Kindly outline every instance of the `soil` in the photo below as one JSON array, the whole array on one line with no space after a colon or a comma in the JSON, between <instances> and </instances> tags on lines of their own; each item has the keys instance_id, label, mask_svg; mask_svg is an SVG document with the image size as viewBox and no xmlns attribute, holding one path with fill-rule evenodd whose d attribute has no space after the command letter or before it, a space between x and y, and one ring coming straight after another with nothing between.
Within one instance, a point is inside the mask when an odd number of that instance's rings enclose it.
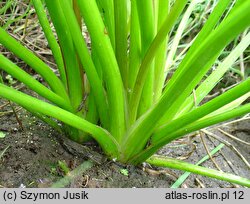
<instances>
[{"instance_id":1,"label":"soil","mask_svg":"<svg viewBox=\"0 0 250 204\"><path fill-rule=\"evenodd\" d=\"M86 158L80 158L71 154L59 143L57 138L62 136L60 134L33 116L22 109L18 113L19 120L22 122L23 130L20 127L13 113L5 112L11 110L9 105L0 110L6 114L0 116L1 121L0 126L0 132L4 133L5 137L0 139L0 156L4 149L7 149L0 158L0 187L49 187L55 182L64 176L64 172L59 168L58 161L65 162L71 170L72 170L86 160ZM100 165L97 164L90 169L84 172L77 180L73 180L69 186L71 187L106 188L104 187L130 188L134 187L139 188L143 187L162 188L169 188L174 182L183 172L180 171L154 167L147 165L135 167L131 166L125 166L112 161L105 161ZM166 146L158 153L164 155L170 156L194 163L198 162L206 153L205 149L198 134L195 136L190 136L172 143ZM223 171L228 172L249 178L250 170L242 160L228 147L225 147L213 157L217 164ZM226 182L191 174L181 187L186 188L207 187L238 187L240 186ZM227 132L247 142L250 142L250 124L248 119L243 121L220 127ZM246 145L230 139L218 131L216 126L209 130L229 142L238 149L248 162L250 162L250 148ZM205 141L210 151L220 143L213 139L209 138L205 135ZM215 168L214 164L209 160L201 165L211 168ZM121 169L127 169L128 175L121 173ZM0 100L0 106L7 102L4 100Z\"/></svg>"}]
</instances>

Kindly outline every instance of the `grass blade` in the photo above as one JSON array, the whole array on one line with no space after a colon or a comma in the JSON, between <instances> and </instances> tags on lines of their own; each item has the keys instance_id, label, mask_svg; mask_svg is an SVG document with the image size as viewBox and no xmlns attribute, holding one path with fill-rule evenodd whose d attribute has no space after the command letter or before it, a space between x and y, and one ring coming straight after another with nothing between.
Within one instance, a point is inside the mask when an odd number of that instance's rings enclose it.
<instances>
[{"instance_id":1,"label":"grass blade","mask_svg":"<svg viewBox=\"0 0 250 204\"><path fill-rule=\"evenodd\" d=\"M93 167L94 164L90 161L86 161L84 162L79 166L77 168L70 172L64 177L58 181L53 184L52 184L51 188L64 188L68 185L74 180L78 178L80 176L82 176L83 172L84 172L89 169Z\"/></svg>"},{"instance_id":2,"label":"grass blade","mask_svg":"<svg viewBox=\"0 0 250 204\"><path fill-rule=\"evenodd\" d=\"M8 145L4 150L0 152L0 159L1 159L10 146Z\"/></svg>"},{"instance_id":3,"label":"grass blade","mask_svg":"<svg viewBox=\"0 0 250 204\"><path fill-rule=\"evenodd\" d=\"M216 153L225 146L225 145L221 143L221 144L216 147L210 152L210 157L209 155L204 156L200 161L195 164L195 165L199 165L201 164L210 158L211 155L212 156ZM189 172L185 172L184 174L179 177L171 187L172 188L178 188L188 177L191 173Z\"/></svg>"},{"instance_id":4,"label":"grass blade","mask_svg":"<svg viewBox=\"0 0 250 204\"><path fill-rule=\"evenodd\" d=\"M86 1L78 0L78 4L82 15L83 16L89 32L91 36L92 44L95 48L95 50L100 60L103 70L104 81L107 87L108 102L110 105L110 110L112 110L110 113L110 129L113 136L120 142L123 135L125 131L126 124L125 123L125 106L126 102L124 89L119 69L111 43L109 37L105 33L105 27L95 1L94 0ZM95 18L92 17L95 16Z\"/></svg>"}]
</instances>

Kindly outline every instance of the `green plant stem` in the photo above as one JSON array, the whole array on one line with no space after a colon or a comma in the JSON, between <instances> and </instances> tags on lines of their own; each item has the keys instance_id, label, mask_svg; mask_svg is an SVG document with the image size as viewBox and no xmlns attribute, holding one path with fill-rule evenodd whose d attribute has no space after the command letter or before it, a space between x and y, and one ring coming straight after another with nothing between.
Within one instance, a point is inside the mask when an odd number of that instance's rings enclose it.
<instances>
[{"instance_id":1,"label":"green plant stem","mask_svg":"<svg viewBox=\"0 0 250 204\"><path fill-rule=\"evenodd\" d=\"M107 33L109 36L113 49L114 51L115 49L115 30L114 13L114 1L112 0L97 0L99 6L101 11L99 12L103 13L105 24L107 28Z\"/></svg>"},{"instance_id":2,"label":"green plant stem","mask_svg":"<svg viewBox=\"0 0 250 204\"><path fill-rule=\"evenodd\" d=\"M223 143L220 143L219 145L212 150L209 154L209 155L204 156L200 161L195 164L195 165L199 165L208 160L212 156L225 146ZM180 176L171 187L172 188L178 188L188 177L191 173L190 172L186 172Z\"/></svg>"},{"instance_id":3,"label":"green plant stem","mask_svg":"<svg viewBox=\"0 0 250 204\"><path fill-rule=\"evenodd\" d=\"M62 55L61 50L58 44L51 28L50 25L49 21L48 21L46 12L44 10L41 0L32 0L37 15L40 23L43 29L45 35L48 41L50 48L52 52L59 71L61 79L65 87L67 87L66 75L64 65L63 59Z\"/></svg>"},{"instance_id":4,"label":"green plant stem","mask_svg":"<svg viewBox=\"0 0 250 204\"><path fill-rule=\"evenodd\" d=\"M142 57L143 59L145 55L151 44L153 40L155 35L155 31L153 10L153 2L150 0L146 0L142 3L140 0L136 0L137 5L137 9L139 20L141 39L141 51ZM141 94L138 99L138 105L137 103L138 109L134 114L130 105L130 125L131 123L132 125L136 118L143 114L145 111L149 109L153 102L153 93L154 67L154 63L152 62L148 64L150 70L147 74L146 79L142 84L141 82Z\"/></svg>"},{"instance_id":5,"label":"green plant stem","mask_svg":"<svg viewBox=\"0 0 250 204\"><path fill-rule=\"evenodd\" d=\"M93 124L71 113L60 108L32 97L21 92L17 91L2 84L0 84L0 96L7 99L12 101L33 112L38 113L52 117L57 119L73 127L90 134L100 145L103 150L106 154L112 158L119 158L118 151L119 153L119 146L115 139L110 135L110 133L100 127Z\"/></svg>"},{"instance_id":6,"label":"green plant stem","mask_svg":"<svg viewBox=\"0 0 250 204\"><path fill-rule=\"evenodd\" d=\"M180 66L170 81L159 102L133 125L128 134L123 146L128 148L124 150L124 154L128 159L133 154L142 150L145 146L153 131L163 114L163 110L173 116L178 111L179 107L192 91L197 84L202 78L210 67L212 60L216 59L222 49L241 32L245 30L250 24L250 19L246 17L247 12L250 8L250 2L245 2L237 10L226 19L221 24L212 34L208 36L196 51L194 55L188 60L188 63L182 64Z\"/></svg>"},{"instance_id":7,"label":"green plant stem","mask_svg":"<svg viewBox=\"0 0 250 204\"><path fill-rule=\"evenodd\" d=\"M166 19L165 19L163 24L153 41L148 50L141 64L140 68L132 94L130 102L130 119L131 123L136 120L137 111L143 87L143 85L147 77L150 68L149 64L150 65L154 58L155 54L161 45L171 29L179 15L180 15L186 4L187 0L181 1L183 0L177 0L174 5Z\"/></svg>"},{"instance_id":8,"label":"green plant stem","mask_svg":"<svg viewBox=\"0 0 250 204\"><path fill-rule=\"evenodd\" d=\"M77 0L73 0L72 5L73 3L73 8L75 15L77 19L78 24L80 28L81 31L82 29L82 19L81 15L77 2Z\"/></svg>"},{"instance_id":9,"label":"green plant stem","mask_svg":"<svg viewBox=\"0 0 250 204\"><path fill-rule=\"evenodd\" d=\"M171 121L163 126L161 129L154 133L151 139L151 145L147 148L150 153L154 153L150 149L155 151L162 146L167 143L177 138L181 134L175 134L177 129L186 129L186 126L205 116L214 111L227 104L250 91L250 77L249 79L218 97L212 100L190 112L176 119ZM134 148L132 154L136 155L141 153L138 153L144 148L151 135L147 136L143 135L144 137L140 139L140 144L136 143L135 150ZM137 158L135 159L130 155L133 161L144 161ZM146 157L148 156L147 153L141 154ZM182 135L189 133L184 131ZM135 138L132 144L135 145ZM224 119L225 120L229 119L226 116ZM139 145L141 145L139 151ZM223 121L223 117L222 119L221 123Z\"/></svg>"},{"instance_id":10,"label":"green plant stem","mask_svg":"<svg viewBox=\"0 0 250 204\"><path fill-rule=\"evenodd\" d=\"M196 103L199 104L205 97L216 85L221 79L222 77L226 72L233 64L245 49L249 46L250 42L250 34L249 32L235 48L234 50L230 52L230 53L218 67L202 82L196 90L195 92L196 98ZM186 100L180 108L179 111L175 117L179 117L177 116L187 112L194 107L194 100L192 95L186 99Z\"/></svg>"},{"instance_id":11,"label":"green plant stem","mask_svg":"<svg viewBox=\"0 0 250 204\"><path fill-rule=\"evenodd\" d=\"M201 31L199 33L189 50L184 59L183 59L181 64L186 64L188 61L197 50L207 37L208 36L211 34L218 23L225 10L228 6L230 4L231 0L226 0L224 1L219 1L215 8L209 17ZM173 112L170 113L172 114L166 112L159 123L159 125L164 124L169 118L173 117ZM211 63L215 62L213 61L215 60L211 60Z\"/></svg>"},{"instance_id":12,"label":"green plant stem","mask_svg":"<svg viewBox=\"0 0 250 204\"><path fill-rule=\"evenodd\" d=\"M183 15L183 16L176 32L172 43L171 44L171 48L169 52L168 51L168 56L167 58L165 71L164 76L166 76L166 74L169 70L173 62L174 57L176 54L177 49L181 39L184 31L188 23L190 16L195 8L198 2L199 1L195 0L193 2L192 0L188 6L188 7Z\"/></svg>"},{"instance_id":13,"label":"green plant stem","mask_svg":"<svg viewBox=\"0 0 250 204\"><path fill-rule=\"evenodd\" d=\"M65 109L69 111L72 111L72 108L70 104L70 101L67 101L67 99L64 99L60 96L59 96L49 89L36 80L31 76L16 65L1 54L0 55L0 65L1 69L2 69L18 80L24 83L24 84L43 97L54 103L60 107Z\"/></svg>"},{"instance_id":14,"label":"green plant stem","mask_svg":"<svg viewBox=\"0 0 250 204\"><path fill-rule=\"evenodd\" d=\"M67 12L67 16L66 20L70 29L69 30L74 37L73 40L75 48L77 51L80 60L86 72L88 78L88 82L89 82L94 95L95 101L101 121L104 127L108 129L109 127L109 123L108 104L107 104L105 95L102 83L95 67L92 60L87 47L82 36L81 31L78 25L77 19L76 19L72 10L68 9L69 5L69 2L62 0L64 1L60 1L60 7L61 5L64 11L68 10Z\"/></svg>"},{"instance_id":15,"label":"green plant stem","mask_svg":"<svg viewBox=\"0 0 250 204\"><path fill-rule=\"evenodd\" d=\"M160 97L162 93L162 88L165 81L165 75L164 73L166 61L168 36L167 35L165 39L158 50L156 54L155 61L155 66L154 85L154 103L156 100L157 102ZM169 0L158 0L157 11L158 11L157 22L157 31L159 31L163 24L165 19L166 19L169 12Z\"/></svg>"},{"instance_id":16,"label":"green plant stem","mask_svg":"<svg viewBox=\"0 0 250 204\"><path fill-rule=\"evenodd\" d=\"M22 14L17 16L16 18L15 13L16 12L11 12L11 17L9 17L7 21L2 27L2 28L6 30L11 24L19 21L32 14L33 12L34 14L34 10L31 10L30 7L31 7L31 3L29 3L26 9ZM15 5L14 7L18 6L17 5L17 2L13 1L15 2L12 2L12 6Z\"/></svg>"},{"instance_id":17,"label":"green plant stem","mask_svg":"<svg viewBox=\"0 0 250 204\"><path fill-rule=\"evenodd\" d=\"M109 37L105 33L105 27L95 1L93 0L88 1L84 1L78 0L78 4L82 15L88 28L89 34L90 32L92 42L92 46L94 46L101 63L103 70L104 81L107 87L107 92L108 102L112 111L110 113L110 129L111 133L117 140L120 144L126 128L125 115L125 106L126 102L124 89L119 69L112 46ZM95 16L95 18L92 17Z\"/></svg>"},{"instance_id":18,"label":"green plant stem","mask_svg":"<svg viewBox=\"0 0 250 204\"><path fill-rule=\"evenodd\" d=\"M186 114L166 124L162 127L160 128L161 130L152 137L152 144L153 144L161 139L166 135L170 133L175 131L175 130L185 126L186 125L195 121L217 110L227 104L235 100L250 91L250 78L249 78L237 86L210 101L201 106Z\"/></svg>"},{"instance_id":19,"label":"green plant stem","mask_svg":"<svg viewBox=\"0 0 250 204\"><path fill-rule=\"evenodd\" d=\"M127 0L115 0L114 2L115 32L115 49L116 57L119 67L120 71L123 81L124 88L127 89L128 79L128 65L127 60L128 62L127 55L127 32L128 34L127 27L127 20L128 16L127 9Z\"/></svg>"},{"instance_id":20,"label":"green plant stem","mask_svg":"<svg viewBox=\"0 0 250 204\"><path fill-rule=\"evenodd\" d=\"M203 41L198 36L199 45L194 43L196 49L189 48L192 54L187 54L179 66L177 70L164 91L164 97L169 93L175 93L177 95L181 94L178 100L178 96L176 96L176 99L172 106L165 113L161 120L159 121L159 125L163 124L163 121L166 122L172 119L177 112L183 103L202 79L218 57L226 45L247 28L250 24L250 20L246 19L246 18L242 12L246 12L246 10L250 8L250 4L246 2L239 7L238 11L230 14L216 29L212 31L210 35L204 36ZM175 91L171 90L174 86L179 88ZM242 20L238 21L238 17L241 16ZM210 46L212 42L214 46ZM187 79L187 81L183 79ZM194 69L190 68L193 67Z\"/></svg>"},{"instance_id":21,"label":"green plant stem","mask_svg":"<svg viewBox=\"0 0 250 204\"><path fill-rule=\"evenodd\" d=\"M75 50L73 40L74 38L70 31L70 29L67 23L67 19L65 16L65 12L68 10L73 11L72 5L69 6L67 10L63 10L60 5L62 1L55 0L51 1L49 0L45 0L48 9L52 20L56 30L63 56L67 78L68 86L68 93L73 107L75 112L76 112L83 98L83 93L82 78L80 70L80 66L78 62L77 54Z\"/></svg>"},{"instance_id":22,"label":"green plant stem","mask_svg":"<svg viewBox=\"0 0 250 204\"><path fill-rule=\"evenodd\" d=\"M208 117L212 117L214 115L218 115L222 113L224 113L228 111L233 110L233 109L238 107L245 101L250 97L250 90L249 92L245 94L231 102L224 106L209 114L204 118Z\"/></svg>"},{"instance_id":23,"label":"green plant stem","mask_svg":"<svg viewBox=\"0 0 250 204\"><path fill-rule=\"evenodd\" d=\"M12 37L3 29L0 26L0 43L6 48L12 52L33 68L37 73L41 75L55 93L66 99L68 98L67 92L66 92L65 88L62 83L48 66L32 52L22 45Z\"/></svg>"},{"instance_id":24,"label":"green plant stem","mask_svg":"<svg viewBox=\"0 0 250 204\"><path fill-rule=\"evenodd\" d=\"M4 6L0 9L0 15L5 14L8 9L13 5L13 1L11 0L10 0L6 2Z\"/></svg>"},{"instance_id":25,"label":"green plant stem","mask_svg":"<svg viewBox=\"0 0 250 204\"><path fill-rule=\"evenodd\" d=\"M133 88L135 84L136 79L139 69L141 61L141 37L140 30L139 19L137 9L136 2L137 1L133 0L131 2L131 11L130 36L130 40L129 59L129 66L128 91L127 89L128 96L128 100L129 102L132 92Z\"/></svg>"},{"instance_id":26,"label":"green plant stem","mask_svg":"<svg viewBox=\"0 0 250 204\"><path fill-rule=\"evenodd\" d=\"M186 171L204 176L205 176L222 180L238 184L243 186L250 187L250 180L246 178L242 178L242 177L227 173L199 166L185 162L176 159L164 157L156 156L152 156L151 158L146 161L150 164L161 167L165 167Z\"/></svg>"},{"instance_id":27,"label":"green plant stem","mask_svg":"<svg viewBox=\"0 0 250 204\"><path fill-rule=\"evenodd\" d=\"M150 146L141 152L137 155L136 155L128 161L128 163L137 164L138 164L144 161L156 152L158 149L166 144L187 134L218 123L237 117L241 116L250 112L250 104L247 104L221 114L210 116L212 117L207 117L203 118L180 129L173 132L165 137L160 141L157 142L157 144Z\"/></svg>"}]
</instances>

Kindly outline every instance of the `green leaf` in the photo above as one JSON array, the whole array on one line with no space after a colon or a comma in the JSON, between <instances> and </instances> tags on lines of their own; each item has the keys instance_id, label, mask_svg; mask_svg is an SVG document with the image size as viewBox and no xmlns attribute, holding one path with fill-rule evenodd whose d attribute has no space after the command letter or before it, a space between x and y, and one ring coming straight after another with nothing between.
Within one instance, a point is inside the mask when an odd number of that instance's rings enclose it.
<instances>
[{"instance_id":1,"label":"green leaf","mask_svg":"<svg viewBox=\"0 0 250 204\"><path fill-rule=\"evenodd\" d=\"M80 28L79 28L77 20L74 14L72 9L69 9L70 6L67 1L61 1L60 0L62 9L66 11L67 9L67 16L66 20L69 27L69 32L71 32L71 36L75 37L72 39L80 60L88 78L88 82L90 83L91 90L94 96L95 101L103 127L109 129L109 118L108 107L102 82L98 74L94 64L91 58L87 47L84 41Z\"/></svg>"},{"instance_id":2,"label":"green leaf","mask_svg":"<svg viewBox=\"0 0 250 204\"><path fill-rule=\"evenodd\" d=\"M43 29L45 35L47 39L49 44L55 60L57 64L57 66L59 70L61 79L65 86L66 88L67 86L67 82L63 59L62 55L61 50L58 44L51 28L50 25L49 21L48 21L46 12L44 10L43 5L41 0L32 0L37 15L40 23Z\"/></svg>"},{"instance_id":3,"label":"green leaf","mask_svg":"<svg viewBox=\"0 0 250 204\"><path fill-rule=\"evenodd\" d=\"M196 90L195 92L196 98L196 104L199 104L204 98L216 85L222 78L223 76L226 72L233 64L242 53L250 44L250 33L248 33L241 41L230 53L224 60L221 64L219 64L217 68L202 82ZM186 100L180 108L179 111L175 117L184 113L185 113L194 107L194 97L192 93Z\"/></svg>"},{"instance_id":4,"label":"green leaf","mask_svg":"<svg viewBox=\"0 0 250 204\"><path fill-rule=\"evenodd\" d=\"M118 63L124 86L125 90L127 88L128 74L128 67L127 60L128 62L127 55L127 46L128 48L127 41L128 32L127 29L127 19L128 15L127 8L128 1L126 0L115 0L114 2L114 6L115 26L115 48L116 58Z\"/></svg>"},{"instance_id":5,"label":"green leaf","mask_svg":"<svg viewBox=\"0 0 250 204\"><path fill-rule=\"evenodd\" d=\"M124 176L128 176L129 174L128 170L126 169L120 169L120 173L124 175Z\"/></svg>"},{"instance_id":6,"label":"green leaf","mask_svg":"<svg viewBox=\"0 0 250 204\"><path fill-rule=\"evenodd\" d=\"M226 19L200 44L199 48L195 50L194 54L186 60L182 62L180 66L175 73L168 84L161 98L157 104L139 119L129 131L127 139L124 143L124 154L127 158L141 151L146 145L157 124L162 117L164 112L168 116L167 120L171 121L181 105L206 73L216 59L223 48L250 25L250 20L247 16L250 9L250 1L246 1ZM245 87L245 91L249 91L249 88ZM249 83L247 79L244 86ZM171 128L175 128L172 125Z\"/></svg>"},{"instance_id":7,"label":"green leaf","mask_svg":"<svg viewBox=\"0 0 250 204\"><path fill-rule=\"evenodd\" d=\"M39 74L43 77L43 78L49 85L54 92L66 99L68 98L68 96L66 92L66 90L62 83L48 65L47 65L32 52L8 34L5 30L0 27L0 42L4 47L8 49L25 62L29 65Z\"/></svg>"},{"instance_id":8,"label":"green leaf","mask_svg":"<svg viewBox=\"0 0 250 204\"><path fill-rule=\"evenodd\" d=\"M5 137L6 135L7 134L1 131L0 132L0 139L6 138Z\"/></svg>"},{"instance_id":9,"label":"green leaf","mask_svg":"<svg viewBox=\"0 0 250 204\"><path fill-rule=\"evenodd\" d=\"M50 187L55 188L61 188L65 187L71 183L73 179L75 179L79 177L80 176L82 176L83 172L84 172L89 169L93 167L94 164L90 161L86 161L84 162L75 169L72 171L67 174L69 175L67 175L63 178L51 185L53 186Z\"/></svg>"},{"instance_id":10,"label":"green leaf","mask_svg":"<svg viewBox=\"0 0 250 204\"><path fill-rule=\"evenodd\" d=\"M113 48L112 47L109 37L105 33L105 26L96 4L96 1L92 0L87 3L84 1L78 0L78 4L82 15L83 16L89 32L91 37L92 46L96 48L95 50L100 60L103 69L103 73L104 79L107 89L108 102L110 106L110 123L110 131L117 140L120 143L125 132L126 123L125 122L125 104L126 106L125 94L121 76ZM95 18L92 17L95 16Z\"/></svg>"},{"instance_id":11,"label":"green leaf","mask_svg":"<svg viewBox=\"0 0 250 204\"><path fill-rule=\"evenodd\" d=\"M143 55L144 57L142 61L136 81L134 89L133 88L132 93L129 105L130 110L130 122L131 124L136 120L138 108L145 81L147 80L148 73L150 70L151 64L155 56L155 54L160 47L160 46L164 41L166 37L170 31L176 20L179 16L184 8L186 4L187 0L183 1L184 0L179 0L175 2L175 3L169 14L155 37L149 48L146 48L146 54ZM162 115L162 112L157 112ZM137 6L140 6L139 2ZM143 20L142 18L141 21Z\"/></svg>"},{"instance_id":12,"label":"green leaf","mask_svg":"<svg viewBox=\"0 0 250 204\"><path fill-rule=\"evenodd\" d=\"M195 165L199 165L201 164L210 158L210 157L211 156L218 152L218 151L224 147L224 144L221 143L221 144L214 148L210 153L210 155L209 157L209 155L204 156L200 161L195 164ZM179 177L171 187L172 188L178 188L188 177L191 173L189 172L185 172L184 174Z\"/></svg>"},{"instance_id":13,"label":"green leaf","mask_svg":"<svg viewBox=\"0 0 250 204\"><path fill-rule=\"evenodd\" d=\"M113 158L118 158L119 146L116 140L111 136L109 132L102 128L93 124L78 116L72 113L48 103L40 100L18 91L14 89L8 87L0 83L0 96L12 101L22 106L23 107L28 109L32 112L37 112L57 119L71 126L88 133L98 142L103 149L105 153Z\"/></svg>"},{"instance_id":14,"label":"green leaf","mask_svg":"<svg viewBox=\"0 0 250 204\"><path fill-rule=\"evenodd\" d=\"M243 186L250 187L250 181L249 179L238 176L232 174L226 173L220 171L199 166L185 162L175 159L166 157L156 156L152 156L151 158L146 161L150 164L161 167L166 167L175 169L182 170L209 177L218 179L238 184Z\"/></svg>"},{"instance_id":15,"label":"green leaf","mask_svg":"<svg viewBox=\"0 0 250 204\"><path fill-rule=\"evenodd\" d=\"M63 98L52 91L46 87L36 80L31 76L15 64L1 54L0 55L0 69L2 69L8 73L13 77L22 82L31 89L36 92L43 97L50 101L67 110L72 111L72 108L68 98L63 99Z\"/></svg>"},{"instance_id":16,"label":"green leaf","mask_svg":"<svg viewBox=\"0 0 250 204\"><path fill-rule=\"evenodd\" d=\"M61 8L61 3L57 0L45 0L46 4L50 14L50 16L52 20L56 30L62 52L65 65L65 69L67 77L68 90L70 99L75 112L77 112L77 110L83 98L83 89L82 82L83 84L83 79L81 75L80 68L77 57L77 53L76 53L73 41L74 37L72 35L70 31L70 27L68 26L67 21L65 14L67 11ZM73 11L72 7L68 6L67 10Z\"/></svg>"},{"instance_id":17,"label":"green leaf","mask_svg":"<svg viewBox=\"0 0 250 204\"><path fill-rule=\"evenodd\" d=\"M58 161L58 165L61 170L62 170L65 175L67 175L70 171L69 167L68 166L65 161Z\"/></svg>"}]
</instances>

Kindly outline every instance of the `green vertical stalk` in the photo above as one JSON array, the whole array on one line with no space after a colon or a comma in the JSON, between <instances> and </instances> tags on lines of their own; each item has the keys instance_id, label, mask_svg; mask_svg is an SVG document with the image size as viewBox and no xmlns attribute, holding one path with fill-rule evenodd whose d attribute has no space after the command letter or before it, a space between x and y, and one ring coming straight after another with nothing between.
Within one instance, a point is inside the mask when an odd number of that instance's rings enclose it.
<instances>
[{"instance_id":1,"label":"green vertical stalk","mask_svg":"<svg viewBox=\"0 0 250 204\"><path fill-rule=\"evenodd\" d=\"M154 101L157 101L160 97L162 93L162 88L164 84L165 81L164 72L166 61L167 47L168 37L166 37L166 38L160 47L156 54L155 61L155 65L154 92ZM160 0L156 1L158 2L157 8L156 8L158 12L157 13L157 31L159 31L162 25L168 14L169 10L169 0Z\"/></svg>"},{"instance_id":2,"label":"green vertical stalk","mask_svg":"<svg viewBox=\"0 0 250 204\"><path fill-rule=\"evenodd\" d=\"M101 63L103 71L104 81L107 87L107 97L111 112L110 113L110 130L112 134L120 143L125 131L126 126L125 119L125 101L124 90L122 80L119 69L111 43L109 37L105 32L105 27L103 21L96 3L94 0L78 0L78 4L80 8L81 13L88 28L89 34L90 32L92 42L92 46L94 46ZM95 18L92 17L95 16Z\"/></svg>"},{"instance_id":3,"label":"green vertical stalk","mask_svg":"<svg viewBox=\"0 0 250 204\"><path fill-rule=\"evenodd\" d=\"M142 58L144 57L150 45L154 38L155 32L154 20L153 9L153 2L150 0L143 1L135 0L139 19L140 32L141 38L141 52ZM137 106L133 107L134 102L132 98L129 102L129 112L130 110L129 118L130 116L129 123L132 124L136 120L137 116L142 114L152 105L153 99L153 90L154 68L154 64L152 63L148 65L149 67L150 73L148 73L147 78L144 82L140 84L141 90L141 94L137 96ZM134 92L134 87L131 91L132 91L132 97Z\"/></svg>"},{"instance_id":4,"label":"green vertical stalk","mask_svg":"<svg viewBox=\"0 0 250 204\"><path fill-rule=\"evenodd\" d=\"M137 7L139 18L140 28L141 32L142 56L144 57L152 42L154 38L155 34L154 17L154 13L153 2L150 0L141 1L137 0ZM140 85L143 87L138 110L137 115L138 118L140 116L150 108L153 102L154 88L153 86L154 82L154 63L152 62L149 66L149 73L147 74L147 78L144 83ZM133 120L129 122L133 122Z\"/></svg>"},{"instance_id":5,"label":"green vertical stalk","mask_svg":"<svg viewBox=\"0 0 250 204\"><path fill-rule=\"evenodd\" d=\"M104 21L105 24L107 29L107 33L109 36L113 49L115 50L115 30L114 13L114 1L112 0L97 0L98 5L101 11L99 12L103 13Z\"/></svg>"},{"instance_id":6,"label":"green vertical stalk","mask_svg":"<svg viewBox=\"0 0 250 204\"><path fill-rule=\"evenodd\" d=\"M127 27L127 20L128 16L127 9L127 0L115 0L114 3L114 7L115 27L115 52L120 71L123 81L124 88L127 89L128 79L128 73L127 54L127 32L128 34Z\"/></svg>"},{"instance_id":7,"label":"green vertical stalk","mask_svg":"<svg viewBox=\"0 0 250 204\"><path fill-rule=\"evenodd\" d=\"M82 21L80 12L77 2L77 0L73 0L72 4L73 3L74 14L75 13L77 20L79 26L82 31Z\"/></svg>"},{"instance_id":8,"label":"green vertical stalk","mask_svg":"<svg viewBox=\"0 0 250 204\"><path fill-rule=\"evenodd\" d=\"M192 91L197 84L207 72L212 59L216 59L225 46L250 25L250 19L246 18L247 12L250 8L250 3L246 1L233 13L218 26L204 41L189 60L188 63L181 64L180 67L169 82L167 89L157 104L151 109L131 128L124 146L129 148L126 149L124 155L128 156L135 153L136 149L142 148L146 145L147 141L152 133L153 129L157 126L157 122L162 118L162 111L165 110L165 114L168 111L177 111L172 109L173 106L180 106ZM130 148L133 143L134 148Z\"/></svg>"},{"instance_id":9,"label":"green vertical stalk","mask_svg":"<svg viewBox=\"0 0 250 204\"><path fill-rule=\"evenodd\" d=\"M67 77L68 86L68 90L71 102L74 109L76 112L82 100L83 96L83 89L80 68L77 57L72 39L73 37L70 32L69 27L67 24L65 14L66 11L61 9L60 2L61 1L55 0L51 1L49 0L45 0L48 9L52 20L58 35L59 41L62 51L64 59ZM68 8L72 10L72 7Z\"/></svg>"},{"instance_id":10,"label":"green vertical stalk","mask_svg":"<svg viewBox=\"0 0 250 204\"><path fill-rule=\"evenodd\" d=\"M190 3L187 8L181 20L175 33L175 35L171 45L171 49L169 50L166 62L166 65L164 77L166 77L168 72L170 68L173 63L174 58L176 55L177 50L184 31L187 25L190 18L190 16L198 3L198 2L199 1L195 0L191 2Z\"/></svg>"},{"instance_id":11,"label":"green vertical stalk","mask_svg":"<svg viewBox=\"0 0 250 204\"><path fill-rule=\"evenodd\" d=\"M58 68L60 75L60 77L65 87L67 87L67 81L66 76L63 59L62 55L61 50L54 35L50 26L50 24L47 18L47 15L45 11L44 10L41 0L32 0L33 2L34 7L40 23L42 27L47 40Z\"/></svg>"},{"instance_id":12,"label":"green vertical stalk","mask_svg":"<svg viewBox=\"0 0 250 204\"><path fill-rule=\"evenodd\" d=\"M130 102L130 121L132 122L136 120L137 111L142 92L143 86L147 78L148 73L150 70L150 66L154 58L156 53L160 46L164 41L164 40L168 34L172 27L184 8L188 0L177 0L174 5L159 31L151 44L144 57L140 67L139 73L138 73L135 85L134 90L133 90Z\"/></svg>"},{"instance_id":13,"label":"green vertical stalk","mask_svg":"<svg viewBox=\"0 0 250 204\"><path fill-rule=\"evenodd\" d=\"M90 83L90 88L94 95L95 101L101 121L102 125L106 128L110 127L109 126L109 119L108 106L105 95L105 92L103 88L102 81L98 75L98 73L89 53L89 51L86 45L84 40L76 18L73 11L70 7L69 1L68 3L67 0L61 0L60 5L67 14L67 16L66 20L69 27L69 32L73 35L74 35L73 39L72 39L80 61L85 70L86 74L88 78L88 82ZM88 93L88 91L85 92Z\"/></svg>"},{"instance_id":14,"label":"green vertical stalk","mask_svg":"<svg viewBox=\"0 0 250 204\"><path fill-rule=\"evenodd\" d=\"M129 100L132 93L133 88L135 84L136 79L139 69L141 61L141 42L140 29L138 16L136 2L137 1L133 0L131 2L131 14L130 33L130 40L129 59L129 72L128 91L127 89L128 94L128 98Z\"/></svg>"}]
</instances>

